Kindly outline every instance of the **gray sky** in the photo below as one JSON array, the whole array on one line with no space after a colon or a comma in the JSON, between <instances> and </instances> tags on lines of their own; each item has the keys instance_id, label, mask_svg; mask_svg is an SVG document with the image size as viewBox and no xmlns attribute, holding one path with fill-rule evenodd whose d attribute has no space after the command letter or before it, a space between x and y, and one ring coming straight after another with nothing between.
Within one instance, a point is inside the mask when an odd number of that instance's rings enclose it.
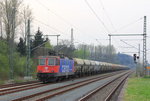
<instances>
[{"instance_id":1,"label":"gray sky","mask_svg":"<svg viewBox=\"0 0 150 101\"><path fill-rule=\"evenodd\" d=\"M24 0L24 2L30 6L33 11L34 20L33 25L35 27L31 30L36 31L38 27L39 26L43 33L46 34L61 34L61 39L70 39L70 29L74 27L74 36L75 42L82 43L98 45L97 44L107 45L108 43L108 34L135 33L143 33L143 16L147 16L147 31L148 37L149 35L150 29L150 17L150 0L28 0ZM118 53L119 52L135 52L139 51L133 48L122 48L125 47L129 47L129 46L119 40L121 39L129 44L138 48L138 44L141 44L141 50L142 48L142 40L125 40L128 39L142 39L142 37L136 37L113 37L112 39L112 43L116 48ZM50 37L52 44L56 44L56 38L54 37ZM94 11L98 17L98 19L89 7L88 5L89 4L90 6ZM148 51L148 58L150 58L150 51ZM147 49L150 49L150 48L147 43ZM150 38L149 36L148 39L148 44ZM87 5L86 1L88 2L88 4ZM98 39L97 41L95 40Z\"/></svg>"}]
</instances>

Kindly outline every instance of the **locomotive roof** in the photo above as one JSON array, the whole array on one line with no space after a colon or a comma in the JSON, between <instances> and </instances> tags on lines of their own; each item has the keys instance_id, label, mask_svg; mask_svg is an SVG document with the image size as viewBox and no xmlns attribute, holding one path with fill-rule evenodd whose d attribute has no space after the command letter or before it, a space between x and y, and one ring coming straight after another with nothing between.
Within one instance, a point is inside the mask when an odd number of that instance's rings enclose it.
<instances>
[{"instance_id":1,"label":"locomotive roof","mask_svg":"<svg viewBox=\"0 0 150 101\"><path fill-rule=\"evenodd\" d=\"M59 56L39 56L39 58L59 58Z\"/></svg>"}]
</instances>

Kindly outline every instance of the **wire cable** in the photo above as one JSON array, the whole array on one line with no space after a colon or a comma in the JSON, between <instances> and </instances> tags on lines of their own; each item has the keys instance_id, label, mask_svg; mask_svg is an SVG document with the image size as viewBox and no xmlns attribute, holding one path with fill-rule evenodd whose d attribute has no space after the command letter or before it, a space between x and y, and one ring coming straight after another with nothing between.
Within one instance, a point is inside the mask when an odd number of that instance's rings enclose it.
<instances>
[{"instance_id":1,"label":"wire cable","mask_svg":"<svg viewBox=\"0 0 150 101\"><path fill-rule=\"evenodd\" d=\"M132 47L138 50L140 50L138 48L134 46L129 44L126 42L122 40L119 41L121 41L127 45ZM139 51L144 52L142 50Z\"/></svg>"},{"instance_id":2,"label":"wire cable","mask_svg":"<svg viewBox=\"0 0 150 101\"><path fill-rule=\"evenodd\" d=\"M52 10L47 7L38 0L34 0L37 2L46 9L50 12L52 13L60 19L69 25L74 26L74 25L69 22L61 16L56 13Z\"/></svg>"},{"instance_id":3,"label":"wire cable","mask_svg":"<svg viewBox=\"0 0 150 101\"><path fill-rule=\"evenodd\" d=\"M34 0L37 2L46 9L50 12L54 14L56 16L61 20L64 21L64 22L72 27L73 27L80 31L80 33L84 33L86 32L82 32L79 28L72 24L64 18L58 14L56 13L52 10L47 7L38 0Z\"/></svg>"},{"instance_id":4,"label":"wire cable","mask_svg":"<svg viewBox=\"0 0 150 101\"><path fill-rule=\"evenodd\" d=\"M140 18L130 23L119 28L115 31L112 33L117 32L119 31L117 30L121 30L130 26L134 24L143 19L143 17Z\"/></svg>"},{"instance_id":5,"label":"wire cable","mask_svg":"<svg viewBox=\"0 0 150 101\"><path fill-rule=\"evenodd\" d=\"M63 33L63 32L53 27L42 22L36 19L34 19L35 21L40 23L44 25L57 32L62 33Z\"/></svg>"},{"instance_id":6,"label":"wire cable","mask_svg":"<svg viewBox=\"0 0 150 101\"><path fill-rule=\"evenodd\" d=\"M111 25L115 32L116 31L116 27L115 29L113 22L112 24L112 21L108 13L103 4L102 0L99 0L100 4L101 4L104 11Z\"/></svg>"},{"instance_id":7,"label":"wire cable","mask_svg":"<svg viewBox=\"0 0 150 101\"><path fill-rule=\"evenodd\" d=\"M87 0L84 0L85 2L93 13L101 24L103 25L105 29L108 33L109 35L110 33L110 32L108 28L107 28L105 24L97 14L88 2Z\"/></svg>"}]
</instances>

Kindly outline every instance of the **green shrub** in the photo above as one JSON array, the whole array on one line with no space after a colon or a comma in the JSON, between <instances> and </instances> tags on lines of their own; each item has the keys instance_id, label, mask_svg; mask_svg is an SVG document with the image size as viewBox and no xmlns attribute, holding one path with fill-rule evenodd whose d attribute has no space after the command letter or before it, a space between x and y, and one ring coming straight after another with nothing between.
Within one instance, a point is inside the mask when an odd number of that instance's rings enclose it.
<instances>
[{"instance_id":1,"label":"green shrub","mask_svg":"<svg viewBox=\"0 0 150 101\"><path fill-rule=\"evenodd\" d=\"M0 43L0 78L1 80L5 80L8 79L9 71L8 65L8 61L7 48L7 43L6 45L5 41L1 40Z\"/></svg>"},{"instance_id":2,"label":"green shrub","mask_svg":"<svg viewBox=\"0 0 150 101\"><path fill-rule=\"evenodd\" d=\"M3 80L8 80L10 76L10 70L9 66L8 53L7 46L6 42L2 41L0 41L0 80L5 81ZM13 65L14 73L14 78L23 78L25 76L26 66L26 56L20 56L20 52L19 54L16 50L14 50L13 59L13 63L14 67ZM36 62L35 64L32 58L30 61L31 67L31 71L30 69L32 76L34 76L35 78L36 74ZM17 82L19 82L18 80Z\"/></svg>"}]
</instances>

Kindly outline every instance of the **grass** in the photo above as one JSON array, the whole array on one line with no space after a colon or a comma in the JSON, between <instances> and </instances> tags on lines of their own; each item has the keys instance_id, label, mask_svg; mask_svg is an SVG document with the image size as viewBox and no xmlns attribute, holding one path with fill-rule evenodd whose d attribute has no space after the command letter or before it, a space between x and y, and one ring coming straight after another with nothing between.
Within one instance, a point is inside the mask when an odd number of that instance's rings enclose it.
<instances>
[{"instance_id":1,"label":"grass","mask_svg":"<svg viewBox=\"0 0 150 101\"><path fill-rule=\"evenodd\" d=\"M150 77L141 78L133 77L131 78L129 78L127 87L125 91L124 101L150 101Z\"/></svg>"}]
</instances>

